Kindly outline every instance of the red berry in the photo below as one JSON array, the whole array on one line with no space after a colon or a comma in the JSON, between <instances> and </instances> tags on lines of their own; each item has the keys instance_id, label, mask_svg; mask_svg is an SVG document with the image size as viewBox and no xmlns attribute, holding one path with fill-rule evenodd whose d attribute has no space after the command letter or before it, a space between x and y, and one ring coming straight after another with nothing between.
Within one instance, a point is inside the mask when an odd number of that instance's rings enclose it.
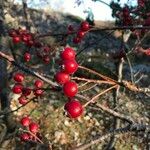
<instances>
[{"instance_id":1,"label":"red berry","mask_svg":"<svg viewBox=\"0 0 150 150\"><path fill-rule=\"evenodd\" d=\"M47 53L48 52L50 51L50 47L46 46L43 48L43 51Z\"/></svg>"},{"instance_id":2,"label":"red berry","mask_svg":"<svg viewBox=\"0 0 150 150\"><path fill-rule=\"evenodd\" d=\"M55 76L55 80L60 84L64 84L70 80L70 78L69 74L68 74L64 72L57 72Z\"/></svg>"},{"instance_id":3,"label":"red berry","mask_svg":"<svg viewBox=\"0 0 150 150\"><path fill-rule=\"evenodd\" d=\"M43 81L39 80L36 80L34 84L36 88L41 88L43 85Z\"/></svg>"},{"instance_id":4,"label":"red berry","mask_svg":"<svg viewBox=\"0 0 150 150\"><path fill-rule=\"evenodd\" d=\"M73 97L77 94L78 90L78 87L76 83L71 81L68 81L68 82L64 84L63 89L64 94L68 97Z\"/></svg>"},{"instance_id":5,"label":"red berry","mask_svg":"<svg viewBox=\"0 0 150 150\"><path fill-rule=\"evenodd\" d=\"M65 104L64 108L67 112L68 116L71 118L76 118L80 116L83 112L83 108L80 102L76 100L72 100L70 101L69 101Z\"/></svg>"},{"instance_id":6,"label":"red berry","mask_svg":"<svg viewBox=\"0 0 150 150\"><path fill-rule=\"evenodd\" d=\"M29 130L33 133L37 133L39 129L39 127L37 123L30 123L29 128Z\"/></svg>"},{"instance_id":7,"label":"red berry","mask_svg":"<svg viewBox=\"0 0 150 150\"><path fill-rule=\"evenodd\" d=\"M77 44L81 42L81 38L77 37L75 37L74 39L73 37L73 41L76 45Z\"/></svg>"},{"instance_id":8,"label":"red berry","mask_svg":"<svg viewBox=\"0 0 150 150\"><path fill-rule=\"evenodd\" d=\"M24 79L24 75L21 73L16 73L14 76L14 80L17 82L22 82Z\"/></svg>"},{"instance_id":9,"label":"red berry","mask_svg":"<svg viewBox=\"0 0 150 150\"><path fill-rule=\"evenodd\" d=\"M29 62L31 58L31 54L27 52L24 54L24 60L25 62Z\"/></svg>"},{"instance_id":10,"label":"red berry","mask_svg":"<svg viewBox=\"0 0 150 150\"><path fill-rule=\"evenodd\" d=\"M23 141L25 141L29 140L29 134L27 133L23 133L20 135L20 139Z\"/></svg>"},{"instance_id":11,"label":"red berry","mask_svg":"<svg viewBox=\"0 0 150 150\"><path fill-rule=\"evenodd\" d=\"M49 64L50 60L50 57L47 55L46 54L43 58L43 60L45 64Z\"/></svg>"},{"instance_id":12,"label":"red berry","mask_svg":"<svg viewBox=\"0 0 150 150\"><path fill-rule=\"evenodd\" d=\"M21 119L21 122L22 126L29 126L30 122L30 121L29 117L25 117Z\"/></svg>"},{"instance_id":13,"label":"red berry","mask_svg":"<svg viewBox=\"0 0 150 150\"><path fill-rule=\"evenodd\" d=\"M29 39L26 43L27 46L30 47L34 45L34 41L30 40Z\"/></svg>"},{"instance_id":14,"label":"red berry","mask_svg":"<svg viewBox=\"0 0 150 150\"><path fill-rule=\"evenodd\" d=\"M28 101L27 100L24 96L20 96L18 99L18 100L21 105L25 105Z\"/></svg>"},{"instance_id":15,"label":"red berry","mask_svg":"<svg viewBox=\"0 0 150 150\"><path fill-rule=\"evenodd\" d=\"M27 96L29 96L31 93L31 89L29 88L23 88L22 91L22 95Z\"/></svg>"},{"instance_id":16,"label":"red berry","mask_svg":"<svg viewBox=\"0 0 150 150\"><path fill-rule=\"evenodd\" d=\"M28 37L25 35L22 36L22 41L24 42L28 42Z\"/></svg>"},{"instance_id":17,"label":"red berry","mask_svg":"<svg viewBox=\"0 0 150 150\"><path fill-rule=\"evenodd\" d=\"M12 93L18 94L22 93L23 86L20 84L15 84L12 90L14 92Z\"/></svg>"},{"instance_id":18,"label":"red berry","mask_svg":"<svg viewBox=\"0 0 150 150\"><path fill-rule=\"evenodd\" d=\"M62 60L70 60L75 59L75 55L76 55L75 51L70 47L66 47L64 50L63 52L62 50L61 56Z\"/></svg>"},{"instance_id":19,"label":"red berry","mask_svg":"<svg viewBox=\"0 0 150 150\"><path fill-rule=\"evenodd\" d=\"M72 25L69 25L68 28L69 31L73 31L74 29Z\"/></svg>"},{"instance_id":20,"label":"red berry","mask_svg":"<svg viewBox=\"0 0 150 150\"><path fill-rule=\"evenodd\" d=\"M34 95L37 96L41 96L42 95L44 91L41 89L35 89L34 91Z\"/></svg>"},{"instance_id":21,"label":"red berry","mask_svg":"<svg viewBox=\"0 0 150 150\"><path fill-rule=\"evenodd\" d=\"M88 31L90 26L89 27L89 23L87 21L83 21L81 24L81 30L84 31Z\"/></svg>"},{"instance_id":22,"label":"red berry","mask_svg":"<svg viewBox=\"0 0 150 150\"><path fill-rule=\"evenodd\" d=\"M13 39L13 43L16 44L20 42L21 41L20 36L14 36Z\"/></svg>"},{"instance_id":23,"label":"red berry","mask_svg":"<svg viewBox=\"0 0 150 150\"><path fill-rule=\"evenodd\" d=\"M83 38L85 34L85 32L81 31L80 30L77 34L77 35L79 38Z\"/></svg>"},{"instance_id":24,"label":"red berry","mask_svg":"<svg viewBox=\"0 0 150 150\"><path fill-rule=\"evenodd\" d=\"M64 60L62 67L63 67L63 71L68 74L72 74L77 71L78 67L78 65L76 61L74 60L66 60L65 62Z\"/></svg>"}]
</instances>

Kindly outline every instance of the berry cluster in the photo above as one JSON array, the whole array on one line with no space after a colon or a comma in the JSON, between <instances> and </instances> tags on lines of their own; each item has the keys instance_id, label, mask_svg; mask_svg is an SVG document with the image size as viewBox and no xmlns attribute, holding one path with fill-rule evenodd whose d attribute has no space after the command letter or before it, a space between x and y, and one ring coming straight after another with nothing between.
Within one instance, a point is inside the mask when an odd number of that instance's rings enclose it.
<instances>
[{"instance_id":1,"label":"berry cluster","mask_svg":"<svg viewBox=\"0 0 150 150\"><path fill-rule=\"evenodd\" d=\"M74 37L73 42L76 44L80 43L83 38L88 30L89 30L90 27L88 22L87 21L83 21L81 24L79 29L78 30L76 37Z\"/></svg>"},{"instance_id":2,"label":"berry cluster","mask_svg":"<svg viewBox=\"0 0 150 150\"><path fill-rule=\"evenodd\" d=\"M39 133L39 125L36 123L31 121L31 119L27 116L25 117L23 117L20 122L23 127L25 130L24 132L20 134L20 138L22 141L26 141L30 140L35 141L39 141L37 140L42 138L41 137Z\"/></svg>"},{"instance_id":3,"label":"berry cluster","mask_svg":"<svg viewBox=\"0 0 150 150\"><path fill-rule=\"evenodd\" d=\"M30 47L34 45L34 40L33 42L34 38L33 40L33 34L29 33L27 30L19 28L20 29L14 30L16 29L11 29L9 32L9 36L12 37L12 40L14 44L16 44L22 42L27 46Z\"/></svg>"},{"instance_id":4,"label":"berry cluster","mask_svg":"<svg viewBox=\"0 0 150 150\"><path fill-rule=\"evenodd\" d=\"M70 47L67 47L62 51L61 56L62 62L62 66L61 70L57 72L55 76L55 80L61 85L62 85L63 92L65 96L67 96L69 100L65 105L65 107L64 107L69 117L74 118L76 118L82 114L83 110L83 108L80 102L79 101L74 99L74 96L77 94L78 90L78 85L73 81L71 81L70 75L76 72L78 68L78 65L75 59L76 54L74 50Z\"/></svg>"},{"instance_id":5,"label":"berry cluster","mask_svg":"<svg viewBox=\"0 0 150 150\"><path fill-rule=\"evenodd\" d=\"M13 78L15 81L16 82L12 89L13 93L16 94L21 94L21 95L18 99L19 103L23 105L24 105L28 102L27 97L28 96L30 95L33 90L34 95L37 97L42 95L44 91L45 90L41 89L43 87L43 83L42 81L37 79L34 83L34 89L32 89L28 87L24 87L22 83L24 80L25 79L24 74L18 72L18 73L15 74Z\"/></svg>"},{"instance_id":6,"label":"berry cluster","mask_svg":"<svg viewBox=\"0 0 150 150\"><path fill-rule=\"evenodd\" d=\"M33 47L36 48L36 53L37 57L41 59L45 64L49 64L50 62L50 50L51 52L50 46L46 45L44 45L44 44L40 42L35 39L35 34L31 33L28 31L24 29L18 28L20 29L11 29L9 32L9 36L11 37L14 44L22 43L26 45L29 48ZM31 59L31 55L29 51L26 51L24 54L23 58L25 62L29 62Z\"/></svg>"},{"instance_id":7,"label":"berry cluster","mask_svg":"<svg viewBox=\"0 0 150 150\"><path fill-rule=\"evenodd\" d=\"M90 29L90 26L88 22L87 21L83 21L80 26L77 32L76 37L74 37L73 42L76 44L80 43L83 38L88 30ZM70 33L74 31L74 29L72 25L69 25L68 28L68 32Z\"/></svg>"}]
</instances>

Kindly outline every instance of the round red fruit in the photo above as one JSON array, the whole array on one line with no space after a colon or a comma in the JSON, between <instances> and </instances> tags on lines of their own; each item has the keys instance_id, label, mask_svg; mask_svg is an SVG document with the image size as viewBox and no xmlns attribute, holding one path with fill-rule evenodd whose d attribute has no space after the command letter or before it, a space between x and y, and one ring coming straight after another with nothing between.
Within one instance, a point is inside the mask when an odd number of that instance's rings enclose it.
<instances>
[{"instance_id":1,"label":"round red fruit","mask_svg":"<svg viewBox=\"0 0 150 150\"><path fill-rule=\"evenodd\" d=\"M22 127L23 126L29 126L30 122L30 118L28 117L23 117L21 120Z\"/></svg>"},{"instance_id":2,"label":"round red fruit","mask_svg":"<svg viewBox=\"0 0 150 150\"><path fill-rule=\"evenodd\" d=\"M15 84L12 90L14 92L12 93L18 94L22 93L23 86L20 84Z\"/></svg>"},{"instance_id":3,"label":"round red fruit","mask_svg":"<svg viewBox=\"0 0 150 150\"><path fill-rule=\"evenodd\" d=\"M77 34L77 35L79 38L83 38L85 34L85 32L81 31L80 30Z\"/></svg>"},{"instance_id":4,"label":"round red fruit","mask_svg":"<svg viewBox=\"0 0 150 150\"><path fill-rule=\"evenodd\" d=\"M36 80L34 84L36 88L41 88L43 85L43 81L39 80Z\"/></svg>"},{"instance_id":5,"label":"round red fruit","mask_svg":"<svg viewBox=\"0 0 150 150\"><path fill-rule=\"evenodd\" d=\"M34 45L34 41L30 40L26 42L26 44L29 48L30 47Z\"/></svg>"},{"instance_id":6,"label":"round red fruit","mask_svg":"<svg viewBox=\"0 0 150 150\"><path fill-rule=\"evenodd\" d=\"M33 133L37 133L39 129L39 125L36 123L30 123L29 128L29 130Z\"/></svg>"},{"instance_id":7,"label":"round red fruit","mask_svg":"<svg viewBox=\"0 0 150 150\"><path fill-rule=\"evenodd\" d=\"M70 81L66 83L65 83L63 87L63 91L66 96L69 97L73 97L77 94L78 90L78 87L76 83L71 81Z\"/></svg>"},{"instance_id":8,"label":"round red fruit","mask_svg":"<svg viewBox=\"0 0 150 150\"><path fill-rule=\"evenodd\" d=\"M25 35L22 36L22 41L24 42L28 42L28 37Z\"/></svg>"},{"instance_id":9,"label":"round red fruit","mask_svg":"<svg viewBox=\"0 0 150 150\"><path fill-rule=\"evenodd\" d=\"M74 31L74 27L71 25L69 25L68 28L69 31Z\"/></svg>"},{"instance_id":10,"label":"round red fruit","mask_svg":"<svg viewBox=\"0 0 150 150\"><path fill-rule=\"evenodd\" d=\"M84 31L88 31L90 26L89 27L89 23L87 21L83 21L81 24L81 30Z\"/></svg>"},{"instance_id":11,"label":"round red fruit","mask_svg":"<svg viewBox=\"0 0 150 150\"><path fill-rule=\"evenodd\" d=\"M49 64L50 60L50 57L47 55L46 54L43 58L43 60L45 64Z\"/></svg>"},{"instance_id":12,"label":"round red fruit","mask_svg":"<svg viewBox=\"0 0 150 150\"><path fill-rule=\"evenodd\" d=\"M14 36L13 39L13 43L16 44L20 42L21 41L20 36Z\"/></svg>"},{"instance_id":13,"label":"round red fruit","mask_svg":"<svg viewBox=\"0 0 150 150\"><path fill-rule=\"evenodd\" d=\"M24 54L24 60L25 62L29 62L31 59L31 54L27 52Z\"/></svg>"},{"instance_id":14,"label":"round red fruit","mask_svg":"<svg viewBox=\"0 0 150 150\"><path fill-rule=\"evenodd\" d=\"M60 84L64 84L70 80L70 78L69 74L68 74L64 72L57 72L55 76L56 83L57 82Z\"/></svg>"},{"instance_id":15,"label":"round red fruit","mask_svg":"<svg viewBox=\"0 0 150 150\"><path fill-rule=\"evenodd\" d=\"M18 99L18 100L21 105L25 105L28 101L27 100L24 96L20 96Z\"/></svg>"},{"instance_id":16,"label":"round red fruit","mask_svg":"<svg viewBox=\"0 0 150 150\"><path fill-rule=\"evenodd\" d=\"M77 37L75 37L74 39L73 37L73 41L76 45L77 44L81 42L81 38Z\"/></svg>"},{"instance_id":17,"label":"round red fruit","mask_svg":"<svg viewBox=\"0 0 150 150\"><path fill-rule=\"evenodd\" d=\"M43 48L44 53L45 51L47 54L50 50L50 47L46 46Z\"/></svg>"},{"instance_id":18,"label":"round red fruit","mask_svg":"<svg viewBox=\"0 0 150 150\"><path fill-rule=\"evenodd\" d=\"M76 55L75 51L70 47L66 47L64 50L63 52L62 50L61 56L62 60L71 60L75 59L75 55Z\"/></svg>"},{"instance_id":19,"label":"round red fruit","mask_svg":"<svg viewBox=\"0 0 150 150\"><path fill-rule=\"evenodd\" d=\"M31 89L29 88L23 88L22 91L22 95L27 96L29 96L31 93Z\"/></svg>"},{"instance_id":20,"label":"round red fruit","mask_svg":"<svg viewBox=\"0 0 150 150\"><path fill-rule=\"evenodd\" d=\"M72 74L76 72L78 68L78 65L76 61L74 60L68 60L64 61L62 65L63 69L64 72L68 74Z\"/></svg>"},{"instance_id":21,"label":"round red fruit","mask_svg":"<svg viewBox=\"0 0 150 150\"><path fill-rule=\"evenodd\" d=\"M42 95L44 91L41 89L35 89L34 91L34 95L37 96L41 96Z\"/></svg>"},{"instance_id":22,"label":"round red fruit","mask_svg":"<svg viewBox=\"0 0 150 150\"><path fill-rule=\"evenodd\" d=\"M27 133L23 133L20 135L20 139L23 141L28 141L29 139L29 134Z\"/></svg>"},{"instance_id":23,"label":"round red fruit","mask_svg":"<svg viewBox=\"0 0 150 150\"><path fill-rule=\"evenodd\" d=\"M66 110L67 114L70 118L76 118L80 116L81 116L81 115L83 112L83 108L81 103L77 100L72 100L70 101L69 101L65 104L64 109Z\"/></svg>"},{"instance_id":24,"label":"round red fruit","mask_svg":"<svg viewBox=\"0 0 150 150\"><path fill-rule=\"evenodd\" d=\"M17 82L22 82L24 79L24 75L21 73L16 73L14 76L14 80Z\"/></svg>"}]
</instances>

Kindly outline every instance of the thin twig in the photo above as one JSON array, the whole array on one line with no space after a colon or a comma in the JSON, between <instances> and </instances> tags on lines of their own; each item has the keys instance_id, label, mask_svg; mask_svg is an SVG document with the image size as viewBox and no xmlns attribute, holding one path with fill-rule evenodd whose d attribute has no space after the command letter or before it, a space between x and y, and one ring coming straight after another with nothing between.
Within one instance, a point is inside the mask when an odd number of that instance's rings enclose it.
<instances>
[{"instance_id":1,"label":"thin twig","mask_svg":"<svg viewBox=\"0 0 150 150\"><path fill-rule=\"evenodd\" d=\"M115 83L111 81L97 80L89 79L77 77L72 77L73 80L86 81L90 83L104 84L107 84L114 85Z\"/></svg>"},{"instance_id":2,"label":"thin twig","mask_svg":"<svg viewBox=\"0 0 150 150\"><path fill-rule=\"evenodd\" d=\"M95 96L89 101L82 106L85 107L94 101L96 100L94 99L96 99L100 96L113 89L119 86L117 85L115 85L103 91Z\"/></svg>"}]
</instances>

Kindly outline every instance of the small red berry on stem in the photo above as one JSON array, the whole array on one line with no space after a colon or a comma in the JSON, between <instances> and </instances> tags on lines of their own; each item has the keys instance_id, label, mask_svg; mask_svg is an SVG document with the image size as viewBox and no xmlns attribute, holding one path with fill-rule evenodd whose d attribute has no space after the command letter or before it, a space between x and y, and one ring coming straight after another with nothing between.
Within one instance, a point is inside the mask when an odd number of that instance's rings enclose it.
<instances>
[{"instance_id":1,"label":"small red berry on stem","mask_svg":"<svg viewBox=\"0 0 150 150\"><path fill-rule=\"evenodd\" d=\"M25 62L29 62L31 59L31 54L27 52L24 54L24 60Z\"/></svg>"},{"instance_id":2,"label":"small red berry on stem","mask_svg":"<svg viewBox=\"0 0 150 150\"><path fill-rule=\"evenodd\" d=\"M64 72L60 71L61 72L57 72L55 76L56 83L57 82L60 84L64 84L70 80L70 78L69 74L68 74Z\"/></svg>"},{"instance_id":3,"label":"small red berry on stem","mask_svg":"<svg viewBox=\"0 0 150 150\"><path fill-rule=\"evenodd\" d=\"M78 87L76 83L72 81L68 81L70 82L65 83L63 87L63 91L66 96L69 97L73 97L77 94L78 90Z\"/></svg>"},{"instance_id":4,"label":"small red berry on stem","mask_svg":"<svg viewBox=\"0 0 150 150\"><path fill-rule=\"evenodd\" d=\"M20 96L18 99L19 103L22 105L24 105L28 102L25 96Z\"/></svg>"},{"instance_id":5,"label":"small red berry on stem","mask_svg":"<svg viewBox=\"0 0 150 150\"><path fill-rule=\"evenodd\" d=\"M74 31L74 29L72 25L69 25L68 27L68 31Z\"/></svg>"},{"instance_id":6,"label":"small red berry on stem","mask_svg":"<svg viewBox=\"0 0 150 150\"><path fill-rule=\"evenodd\" d=\"M64 61L62 65L63 69L64 72L68 74L72 74L76 72L78 68L78 65L76 61L74 60L68 60Z\"/></svg>"},{"instance_id":7,"label":"small red berry on stem","mask_svg":"<svg viewBox=\"0 0 150 150\"><path fill-rule=\"evenodd\" d=\"M39 80L36 80L34 84L36 88L41 88L43 85L43 81Z\"/></svg>"},{"instance_id":8,"label":"small red berry on stem","mask_svg":"<svg viewBox=\"0 0 150 150\"><path fill-rule=\"evenodd\" d=\"M22 91L22 95L27 96L29 96L31 93L31 89L26 87L27 88L23 88Z\"/></svg>"},{"instance_id":9,"label":"small red berry on stem","mask_svg":"<svg viewBox=\"0 0 150 150\"><path fill-rule=\"evenodd\" d=\"M73 43L77 44L81 42L81 38L77 37L76 37L74 38L73 39Z\"/></svg>"},{"instance_id":10,"label":"small red berry on stem","mask_svg":"<svg viewBox=\"0 0 150 150\"><path fill-rule=\"evenodd\" d=\"M13 39L13 43L16 44L20 42L21 41L20 36L14 36Z\"/></svg>"},{"instance_id":11,"label":"small red berry on stem","mask_svg":"<svg viewBox=\"0 0 150 150\"><path fill-rule=\"evenodd\" d=\"M34 45L34 41L30 40L26 42L26 44L29 48L30 47Z\"/></svg>"},{"instance_id":12,"label":"small red berry on stem","mask_svg":"<svg viewBox=\"0 0 150 150\"><path fill-rule=\"evenodd\" d=\"M76 118L80 116L83 112L83 108L81 103L77 100L70 100L72 101L68 101L65 105L64 108L67 112L68 116L71 118Z\"/></svg>"},{"instance_id":13,"label":"small red berry on stem","mask_svg":"<svg viewBox=\"0 0 150 150\"><path fill-rule=\"evenodd\" d=\"M12 90L14 92L12 93L18 94L22 93L23 86L20 84L15 84Z\"/></svg>"},{"instance_id":14,"label":"small red berry on stem","mask_svg":"<svg viewBox=\"0 0 150 150\"><path fill-rule=\"evenodd\" d=\"M21 73L16 73L14 76L14 80L17 82L22 82L24 79L24 75Z\"/></svg>"},{"instance_id":15,"label":"small red berry on stem","mask_svg":"<svg viewBox=\"0 0 150 150\"><path fill-rule=\"evenodd\" d=\"M22 133L20 136L21 141L28 141L29 139L29 134L27 133Z\"/></svg>"},{"instance_id":16,"label":"small red berry on stem","mask_svg":"<svg viewBox=\"0 0 150 150\"><path fill-rule=\"evenodd\" d=\"M39 129L39 125L36 123L30 123L29 126L29 130L33 133L37 133Z\"/></svg>"},{"instance_id":17,"label":"small red berry on stem","mask_svg":"<svg viewBox=\"0 0 150 150\"><path fill-rule=\"evenodd\" d=\"M34 91L34 95L37 96L41 96L42 95L44 91L41 89L35 89Z\"/></svg>"},{"instance_id":18,"label":"small red berry on stem","mask_svg":"<svg viewBox=\"0 0 150 150\"><path fill-rule=\"evenodd\" d=\"M88 31L90 27L88 22L87 21L83 21L81 24L81 27L80 27L82 31Z\"/></svg>"},{"instance_id":19,"label":"small red berry on stem","mask_svg":"<svg viewBox=\"0 0 150 150\"><path fill-rule=\"evenodd\" d=\"M77 37L82 38L84 37L85 33L86 32L83 32L82 30L77 33Z\"/></svg>"},{"instance_id":20,"label":"small red berry on stem","mask_svg":"<svg viewBox=\"0 0 150 150\"><path fill-rule=\"evenodd\" d=\"M70 47L66 47L64 50L63 52L62 50L61 56L62 60L70 60L75 59L75 55L76 55L75 51Z\"/></svg>"},{"instance_id":21,"label":"small red berry on stem","mask_svg":"<svg viewBox=\"0 0 150 150\"><path fill-rule=\"evenodd\" d=\"M50 60L50 57L47 55L46 54L43 58L43 60L45 64L49 64Z\"/></svg>"},{"instance_id":22,"label":"small red berry on stem","mask_svg":"<svg viewBox=\"0 0 150 150\"><path fill-rule=\"evenodd\" d=\"M30 118L28 117L23 117L21 120L22 127L23 126L29 126L30 122Z\"/></svg>"},{"instance_id":23,"label":"small red berry on stem","mask_svg":"<svg viewBox=\"0 0 150 150\"><path fill-rule=\"evenodd\" d=\"M43 48L44 53L45 51L47 54L50 50L50 47L46 46Z\"/></svg>"}]
</instances>

